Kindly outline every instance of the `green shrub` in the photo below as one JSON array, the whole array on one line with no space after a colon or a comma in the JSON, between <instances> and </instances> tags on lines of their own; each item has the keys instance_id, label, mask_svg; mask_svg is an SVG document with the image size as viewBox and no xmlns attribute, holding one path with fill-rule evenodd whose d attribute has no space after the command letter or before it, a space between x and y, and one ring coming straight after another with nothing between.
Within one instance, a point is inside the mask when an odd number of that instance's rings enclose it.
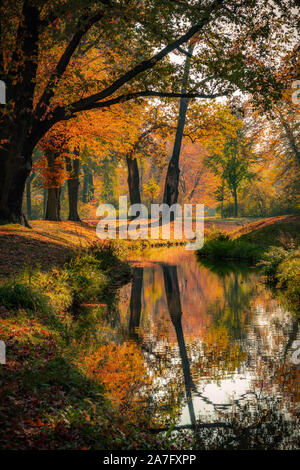
<instances>
[{"instance_id":1,"label":"green shrub","mask_svg":"<svg viewBox=\"0 0 300 470\"><path fill-rule=\"evenodd\" d=\"M225 231L217 228L214 225L210 230L209 228L205 234L206 239L209 240L210 240L229 241L231 238L229 234Z\"/></svg>"},{"instance_id":2,"label":"green shrub","mask_svg":"<svg viewBox=\"0 0 300 470\"><path fill-rule=\"evenodd\" d=\"M263 271L265 275L269 278L269 280L273 279L277 272L278 268L278 267L282 261L288 257L289 252L282 247L271 247L269 250L262 255L262 259L260 264L263 266Z\"/></svg>"},{"instance_id":3,"label":"green shrub","mask_svg":"<svg viewBox=\"0 0 300 470\"><path fill-rule=\"evenodd\" d=\"M36 312L37 311L44 313L48 312L50 308L49 301L46 296L39 292L31 285L19 282L6 281L0 285L0 305L4 305L9 309L15 310L22 309L28 310Z\"/></svg>"},{"instance_id":4,"label":"green shrub","mask_svg":"<svg viewBox=\"0 0 300 470\"><path fill-rule=\"evenodd\" d=\"M300 307L300 254L299 250L286 250L282 248L273 247L264 254L261 264L263 265L263 271L267 278L267 282L271 284L279 290L278 295L286 306L292 311L298 312Z\"/></svg>"},{"instance_id":5,"label":"green shrub","mask_svg":"<svg viewBox=\"0 0 300 470\"><path fill-rule=\"evenodd\" d=\"M258 260L260 256L260 249L253 244L247 242L243 242L238 240L222 239L213 239L206 241L202 249L197 252L198 256L205 256L216 259L232 259L245 260L249 261L254 262Z\"/></svg>"}]
</instances>

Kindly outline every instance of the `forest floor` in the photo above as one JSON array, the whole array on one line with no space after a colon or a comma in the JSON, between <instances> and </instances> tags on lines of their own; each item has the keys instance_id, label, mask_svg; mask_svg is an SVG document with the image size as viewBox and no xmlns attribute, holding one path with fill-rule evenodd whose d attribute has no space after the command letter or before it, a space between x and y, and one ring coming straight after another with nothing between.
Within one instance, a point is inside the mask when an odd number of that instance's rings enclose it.
<instances>
[{"instance_id":1,"label":"forest floor","mask_svg":"<svg viewBox=\"0 0 300 470\"><path fill-rule=\"evenodd\" d=\"M50 267L57 266L62 266L71 255L79 248L83 248L93 244L99 243L99 239L96 234L96 229L97 221L86 221L79 223L66 221L60 222L53 222L40 220L30 221L31 229L18 225L6 225L0 226L0 277L5 277L9 275L14 275L21 271L25 266L37 267L46 272ZM251 220L243 218L222 220L217 218L205 218L205 228L209 229L213 227L222 230L231 231L242 228ZM148 226L148 221L141 221ZM165 240L161 241L168 245L168 241ZM171 235L172 233L172 223L171 225Z\"/></svg>"}]
</instances>

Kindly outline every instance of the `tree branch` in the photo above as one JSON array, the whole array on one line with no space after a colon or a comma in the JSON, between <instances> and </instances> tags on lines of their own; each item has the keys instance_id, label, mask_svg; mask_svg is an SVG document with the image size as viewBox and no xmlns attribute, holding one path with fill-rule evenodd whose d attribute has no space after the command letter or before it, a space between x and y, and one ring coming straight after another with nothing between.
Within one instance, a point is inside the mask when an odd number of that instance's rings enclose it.
<instances>
[{"instance_id":1,"label":"tree branch","mask_svg":"<svg viewBox=\"0 0 300 470\"><path fill-rule=\"evenodd\" d=\"M176 98L186 98L191 99L196 98L209 99L213 99L219 97L228 95L229 91L223 91L225 92L207 94L203 93L191 93L169 92L162 92L147 90L138 92L121 95L115 98L110 99L105 101L96 102L96 103L93 102L89 104L81 104L81 102L73 103L69 111L66 111L64 107L60 107L56 108L52 114L52 120L53 118L55 123L59 120L66 120L72 117L77 113L82 111L86 111L96 109L107 108L116 104L123 103L131 100L136 98L147 97Z\"/></svg>"},{"instance_id":2,"label":"tree branch","mask_svg":"<svg viewBox=\"0 0 300 470\"><path fill-rule=\"evenodd\" d=\"M101 20L104 14L103 11L95 13L90 19L86 16L82 17L80 21L81 27L73 36L60 58L53 73L52 74L36 107L34 113L37 118L41 118L43 111L46 109L50 102L50 100L54 95L54 88L64 73L70 61L82 38L93 25L97 22Z\"/></svg>"},{"instance_id":3,"label":"tree branch","mask_svg":"<svg viewBox=\"0 0 300 470\"><path fill-rule=\"evenodd\" d=\"M110 96L118 90L122 86L143 72L154 67L154 66L171 52L185 43L205 26L209 22L211 13L225 1L223 0L215 0L202 19L202 21L196 25L192 26L187 32L178 39L169 44L155 55L139 64L124 74L112 84L102 91L80 100L72 104L71 107L83 107L85 108L90 105L106 98Z\"/></svg>"}]
</instances>

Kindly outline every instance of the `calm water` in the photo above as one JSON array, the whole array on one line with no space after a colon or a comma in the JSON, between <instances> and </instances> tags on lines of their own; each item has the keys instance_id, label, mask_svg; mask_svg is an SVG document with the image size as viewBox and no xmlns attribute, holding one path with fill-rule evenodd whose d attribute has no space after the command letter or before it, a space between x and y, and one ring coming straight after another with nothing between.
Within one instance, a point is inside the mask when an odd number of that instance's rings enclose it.
<instances>
[{"instance_id":1,"label":"calm water","mask_svg":"<svg viewBox=\"0 0 300 470\"><path fill-rule=\"evenodd\" d=\"M289 414L296 414L299 396L298 367L291 359L293 341L300 339L297 320L273 298L271 291L261 283L259 273L253 268L231 265L205 266L197 262L194 253L181 248L152 250L131 260L133 267L133 282L121 289L119 307L123 327L130 340L137 343L147 365L147 370L152 379L151 391L146 394L154 426L169 426L171 422L179 426L193 424L199 419L213 422L244 407L248 403L257 405L259 401L270 399Z\"/></svg>"}]
</instances>

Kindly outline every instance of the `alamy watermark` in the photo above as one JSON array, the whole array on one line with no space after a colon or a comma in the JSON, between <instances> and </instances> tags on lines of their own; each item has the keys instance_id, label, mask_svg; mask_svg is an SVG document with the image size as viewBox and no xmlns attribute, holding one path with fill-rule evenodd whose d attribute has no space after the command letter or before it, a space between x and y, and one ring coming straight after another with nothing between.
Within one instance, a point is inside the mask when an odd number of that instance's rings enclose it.
<instances>
[{"instance_id":1,"label":"alamy watermark","mask_svg":"<svg viewBox=\"0 0 300 470\"><path fill-rule=\"evenodd\" d=\"M0 104L6 104L6 85L4 81L2 80L0 80Z\"/></svg>"},{"instance_id":2,"label":"alamy watermark","mask_svg":"<svg viewBox=\"0 0 300 470\"><path fill-rule=\"evenodd\" d=\"M204 204L173 204L171 207L166 204L151 204L150 217L146 206L142 204L134 204L127 208L127 196L120 196L118 210L111 204L102 204L97 207L97 216L104 217L98 222L96 230L97 236L101 239L148 239L149 237L154 240L162 239L167 240L171 240L171 230L175 240L187 240L185 248L189 250L197 250L202 248L204 240ZM132 220L128 220L128 216L135 218Z\"/></svg>"},{"instance_id":3,"label":"alamy watermark","mask_svg":"<svg viewBox=\"0 0 300 470\"><path fill-rule=\"evenodd\" d=\"M0 364L6 364L6 346L4 341L0 340Z\"/></svg>"}]
</instances>

